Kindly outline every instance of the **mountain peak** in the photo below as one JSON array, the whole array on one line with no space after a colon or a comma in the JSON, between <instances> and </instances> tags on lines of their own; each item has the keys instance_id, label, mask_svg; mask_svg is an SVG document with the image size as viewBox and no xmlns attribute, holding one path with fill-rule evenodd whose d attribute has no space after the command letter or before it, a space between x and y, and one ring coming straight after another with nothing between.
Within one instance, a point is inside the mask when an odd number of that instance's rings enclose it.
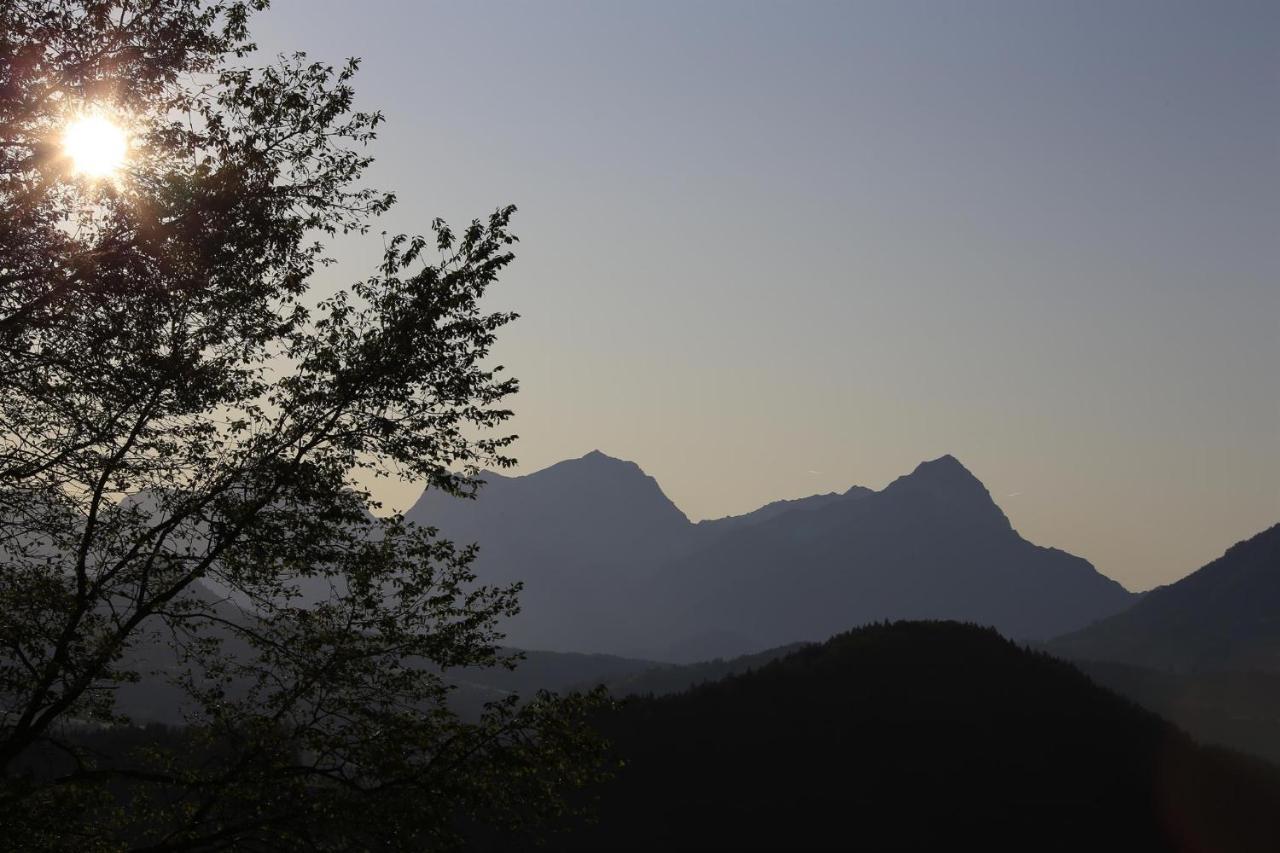
<instances>
[{"instance_id":1,"label":"mountain peak","mask_svg":"<svg viewBox=\"0 0 1280 853\"><path fill-rule=\"evenodd\" d=\"M560 476L573 472L575 476L602 476L612 478L617 476L647 478L649 477L637 463L611 456L599 450L595 449L579 457L563 460L525 476L536 477L550 473Z\"/></svg>"},{"instance_id":2,"label":"mountain peak","mask_svg":"<svg viewBox=\"0 0 1280 853\"><path fill-rule=\"evenodd\" d=\"M635 464L609 455L598 449L594 449L585 454L577 460L581 462L604 463L614 463L628 465ZM565 460L569 462L574 460Z\"/></svg>"},{"instance_id":3,"label":"mountain peak","mask_svg":"<svg viewBox=\"0 0 1280 853\"><path fill-rule=\"evenodd\" d=\"M908 482L926 485L930 487L950 490L979 491L986 495L985 485L954 456L947 454L935 459L922 462L909 474L899 478L895 483Z\"/></svg>"},{"instance_id":4,"label":"mountain peak","mask_svg":"<svg viewBox=\"0 0 1280 853\"><path fill-rule=\"evenodd\" d=\"M984 517L997 518L1002 526L1009 526L1008 519L994 502L984 484L953 456L948 454L938 458L920 463L911 473L898 478L885 489L885 493L927 494L950 505L970 507Z\"/></svg>"},{"instance_id":5,"label":"mountain peak","mask_svg":"<svg viewBox=\"0 0 1280 853\"><path fill-rule=\"evenodd\" d=\"M953 455L947 454L935 459L922 462L915 469L910 476L923 476L931 478L966 478L976 481L976 477Z\"/></svg>"},{"instance_id":6,"label":"mountain peak","mask_svg":"<svg viewBox=\"0 0 1280 853\"><path fill-rule=\"evenodd\" d=\"M538 490L542 500L560 502L564 507L575 506L582 512L602 510L605 506L613 513L635 513L642 516L653 515L674 526L688 525L688 519L664 494L655 479L634 462L613 457L598 450L593 450L580 457L563 460L519 479L521 488Z\"/></svg>"}]
</instances>

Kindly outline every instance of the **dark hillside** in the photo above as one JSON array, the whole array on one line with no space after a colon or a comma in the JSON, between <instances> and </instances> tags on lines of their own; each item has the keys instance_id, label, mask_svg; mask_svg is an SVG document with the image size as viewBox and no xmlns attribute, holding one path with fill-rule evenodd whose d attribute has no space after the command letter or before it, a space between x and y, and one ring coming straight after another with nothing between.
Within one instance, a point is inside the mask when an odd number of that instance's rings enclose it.
<instances>
[{"instance_id":1,"label":"dark hillside","mask_svg":"<svg viewBox=\"0 0 1280 853\"><path fill-rule=\"evenodd\" d=\"M1080 660L1114 661L1139 666L1191 671L1254 670L1280 672L1280 523L1230 547L1222 556L1175 583L1152 591L1130 609L1052 641L1049 649L1064 657Z\"/></svg>"},{"instance_id":2,"label":"dark hillside","mask_svg":"<svg viewBox=\"0 0 1280 853\"><path fill-rule=\"evenodd\" d=\"M1205 851L1280 850L1280 773L1274 766L1225 751L1200 747L1172 725L1095 684L1069 664L1023 649L989 630L951 622L880 624L840 635L749 672L670 697L633 699L601 723L626 765L616 780L601 791L600 822L559 838L561 849L952 849L1107 849Z\"/></svg>"}]
</instances>

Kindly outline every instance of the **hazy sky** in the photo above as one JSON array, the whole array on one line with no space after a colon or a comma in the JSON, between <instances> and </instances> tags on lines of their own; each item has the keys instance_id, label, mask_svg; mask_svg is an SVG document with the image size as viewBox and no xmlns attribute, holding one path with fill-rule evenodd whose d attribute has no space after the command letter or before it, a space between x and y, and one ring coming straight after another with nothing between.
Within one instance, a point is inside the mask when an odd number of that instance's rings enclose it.
<instances>
[{"instance_id":1,"label":"hazy sky","mask_svg":"<svg viewBox=\"0 0 1280 853\"><path fill-rule=\"evenodd\" d=\"M334 61L361 55L360 106L386 112L372 181L402 198L385 228L421 232L437 214L459 222L516 202L519 258L493 294L492 306L524 315L503 333L498 355L523 384L513 399L523 472L596 448L639 463L692 519L744 512L773 499L886 483L924 459L952 452L983 480L1025 537L1077 553L1134 590L1175 580L1280 517L1280 4L1273 2L746 3L742 2L520 3L279 0L256 24L260 45ZM344 274L367 274L381 245L377 238L340 246ZM403 508L417 493L405 486L386 495Z\"/></svg>"}]
</instances>

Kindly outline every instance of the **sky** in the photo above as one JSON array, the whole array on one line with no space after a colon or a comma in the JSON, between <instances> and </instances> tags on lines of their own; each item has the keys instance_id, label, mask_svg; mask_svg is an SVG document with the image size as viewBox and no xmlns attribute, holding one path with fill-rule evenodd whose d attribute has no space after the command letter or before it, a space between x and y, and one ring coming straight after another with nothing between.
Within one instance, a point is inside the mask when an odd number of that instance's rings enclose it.
<instances>
[{"instance_id":1,"label":"sky","mask_svg":"<svg viewBox=\"0 0 1280 853\"><path fill-rule=\"evenodd\" d=\"M1077 554L1135 591L1174 581L1219 555L1230 545L1280 521L1280 21L1276 2L689 2L431 2L278 0L254 25L263 52L302 50L326 62L361 56L357 106L386 113L369 181L401 198L379 227L421 234L437 215L459 224L514 202L518 257L489 297L490 307L522 315L501 332L496 357L522 384L511 404L520 474L596 449L638 463L693 520L740 513L780 498L885 484L924 460L952 453L977 475L1025 538ZM371 273L383 246L378 236L340 241L322 290ZM394 483L380 488L389 505L407 509L419 487Z\"/></svg>"}]
</instances>

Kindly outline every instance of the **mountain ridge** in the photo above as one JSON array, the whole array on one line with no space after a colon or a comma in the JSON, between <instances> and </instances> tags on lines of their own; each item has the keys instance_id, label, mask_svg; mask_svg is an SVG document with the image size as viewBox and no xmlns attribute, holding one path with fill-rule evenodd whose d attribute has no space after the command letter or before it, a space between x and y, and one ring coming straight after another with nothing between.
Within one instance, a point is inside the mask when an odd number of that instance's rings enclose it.
<instances>
[{"instance_id":1,"label":"mountain ridge","mask_svg":"<svg viewBox=\"0 0 1280 853\"><path fill-rule=\"evenodd\" d=\"M469 502L427 491L405 516L461 543L480 542L477 572L486 583L523 582L522 612L506 626L511 645L555 651L587 651L678 662L744 654L799 641L818 640L851 626L885 618L963 618L990 624L1020 639L1044 640L1123 609L1134 596L1080 558L1022 540L981 481L951 454L926 461L877 492L856 485L846 491L772 503L744 515L692 523L639 465L595 451L519 477L494 476Z\"/></svg>"},{"instance_id":2,"label":"mountain ridge","mask_svg":"<svg viewBox=\"0 0 1280 853\"><path fill-rule=\"evenodd\" d=\"M1055 653L1075 659L1112 661L1141 666L1191 671L1256 669L1280 672L1280 523L1229 547L1222 555L1179 581L1149 591L1129 610L1054 639L1047 647Z\"/></svg>"}]
</instances>

